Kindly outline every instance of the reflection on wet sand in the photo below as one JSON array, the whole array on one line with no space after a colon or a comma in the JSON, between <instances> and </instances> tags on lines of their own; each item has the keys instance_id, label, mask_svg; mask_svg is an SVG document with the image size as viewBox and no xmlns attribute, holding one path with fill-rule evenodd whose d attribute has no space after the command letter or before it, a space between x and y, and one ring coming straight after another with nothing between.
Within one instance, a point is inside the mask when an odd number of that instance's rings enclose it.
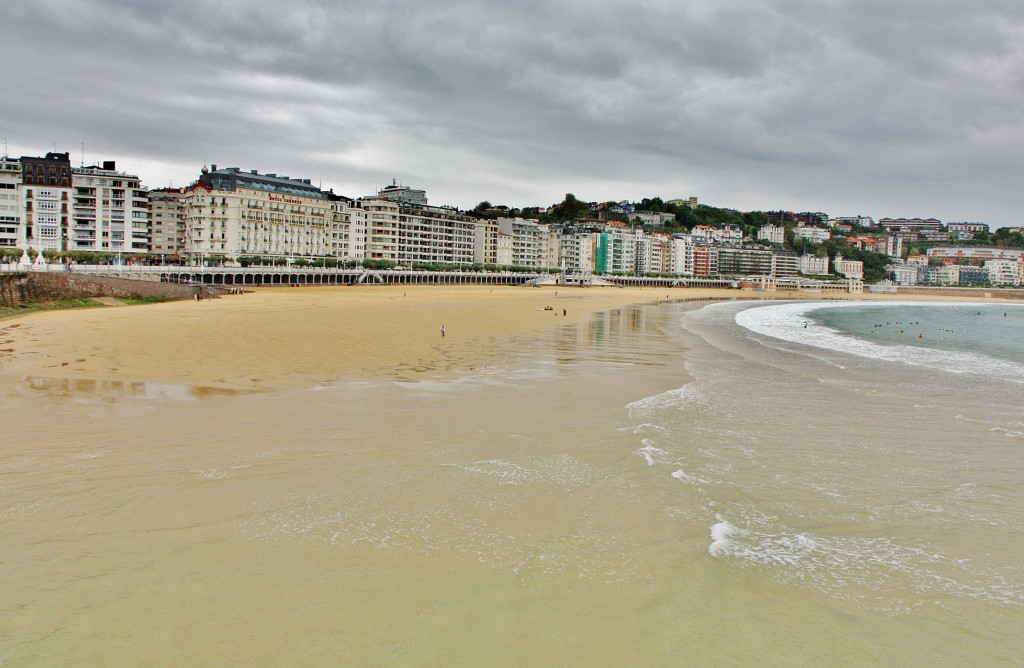
<instances>
[{"instance_id":1,"label":"reflection on wet sand","mask_svg":"<svg viewBox=\"0 0 1024 668\"><path fill-rule=\"evenodd\" d=\"M251 393L250 391L202 386L196 386L134 381L32 377L25 377L25 383L29 389L52 396L70 397L79 396L108 401L125 398L152 399L200 399L215 396L228 396Z\"/></svg>"}]
</instances>

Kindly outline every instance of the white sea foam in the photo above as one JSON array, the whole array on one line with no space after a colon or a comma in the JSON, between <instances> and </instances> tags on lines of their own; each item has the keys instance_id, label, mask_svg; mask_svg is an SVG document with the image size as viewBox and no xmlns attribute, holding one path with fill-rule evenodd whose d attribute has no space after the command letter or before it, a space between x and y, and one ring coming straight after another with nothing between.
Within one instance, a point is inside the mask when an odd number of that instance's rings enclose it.
<instances>
[{"instance_id":1,"label":"white sea foam","mask_svg":"<svg viewBox=\"0 0 1024 668\"><path fill-rule=\"evenodd\" d=\"M734 319L737 324L755 333L781 340L856 355L862 357L921 366L956 373L975 373L1024 384L1024 366L973 352L937 350L918 346L896 345L887 346L846 335L834 329L808 321L807 315L812 311L824 308L935 306L927 302L797 302L754 307L737 312Z\"/></svg>"},{"instance_id":2,"label":"white sea foam","mask_svg":"<svg viewBox=\"0 0 1024 668\"><path fill-rule=\"evenodd\" d=\"M968 561L947 558L939 549L902 544L891 538L820 536L778 527L740 528L718 515L710 530L709 554L715 558L733 560L745 565L768 568L781 581L809 586L834 596L847 597L861 596L866 591L882 592L896 588L984 600L1001 605L1024 606L1024 585L1008 583L996 574L973 572Z\"/></svg>"},{"instance_id":3,"label":"white sea foam","mask_svg":"<svg viewBox=\"0 0 1024 668\"><path fill-rule=\"evenodd\" d=\"M650 467L658 463L667 463L668 452L665 450L656 446L651 440L645 438L641 440L643 447L638 449L638 453L642 455Z\"/></svg>"},{"instance_id":4,"label":"white sea foam","mask_svg":"<svg viewBox=\"0 0 1024 668\"><path fill-rule=\"evenodd\" d=\"M705 398L700 388L695 381L681 387L635 401L626 405L631 419L645 418L664 410L673 409L681 410L690 406L705 403Z\"/></svg>"}]
</instances>

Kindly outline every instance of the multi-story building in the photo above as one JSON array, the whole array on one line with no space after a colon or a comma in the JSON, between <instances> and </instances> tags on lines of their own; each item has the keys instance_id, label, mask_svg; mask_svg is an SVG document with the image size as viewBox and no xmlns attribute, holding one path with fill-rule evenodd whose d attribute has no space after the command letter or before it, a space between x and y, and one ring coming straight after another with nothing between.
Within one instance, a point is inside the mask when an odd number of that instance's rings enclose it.
<instances>
[{"instance_id":1,"label":"multi-story building","mask_svg":"<svg viewBox=\"0 0 1024 668\"><path fill-rule=\"evenodd\" d=\"M644 211L636 211L632 216L638 219L644 228L662 229L666 223L675 221L675 214L671 213Z\"/></svg>"},{"instance_id":2,"label":"multi-story building","mask_svg":"<svg viewBox=\"0 0 1024 668\"><path fill-rule=\"evenodd\" d=\"M741 244L743 236L742 231L739 226L727 224L719 228L702 225L695 226L691 232L691 235L696 238L711 242L711 241L726 245L737 245Z\"/></svg>"},{"instance_id":3,"label":"multi-story building","mask_svg":"<svg viewBox=\"0 0 1024 668\"><path fill-rule=\"evenodd\" d=\"M339 260L360 262L367 257L367 242L368 236L367 211L361 207L361 202L328 191L332 220L332 247L331 254Z\"/></svg>"},{"instance_id":4,"label":"multi-story building","mask_svg":"<svg viewBox=\"0 0 1024 668\"><path fill-rule=\"evenodd\" d=\"M803 254L799 260L799 273L806 275L811 275L824 276L829 274L829 267L830 261L828 256L819 257L808 254Z\"/></svg>"},{"instance_id":5,"label":"multi-story building","mask_svg":"<svg viewBox=\"0 0 1024 668\"><path fill-rule=\"evenodd\" d=\"M23 205L21 200L22 166L20 161L3 156L0 160L0 248L17 248L25 246L24 230L22 226L22 211Z\"/></svg>"},{"instance_id":6,"label":"multi-story building","mask_svg":"<svg viewBox=\"0 0 1024 668\"><path fill-rule=\"evenodd\" d=\"M72 232L68 247L73 250L145 253L149 251L150 222L148 197L138 176L116 171L115 161L104 161L102 165L77 168L72 169L73 198Z\"/></svg>"},{"instance_id":7,"label":"multi-story building","mask_svg":"<svg viewBox=\"0 0 1024 668\"><path fill-rule=\"evenodd\" d=\"M499 231L497 238L497 264L500 266L510 266L514 263L512 261L513 255L513 239L512 235Z\"/></svg>"},{"instance_id":8,"label":"multi-story building","mask_svg":"<svg viewBox=\"0 0 1024 668\"><path fill-rule=\"evenodd\" d=\"M901 263L889 266L887 269L893 274L894 282L899 285L906 286L915 286L921 283L921 275L924 268L923 267Z\"/></svg>"},{"instance_id":9,"label":"multi-story building","mask_svg":"<svg viewBox=\"0 0 1024 668\"><path fill-rule=\"evenodd\" d=\"M927 258L936 258L944 262L949 262L965 260L978 264L991 259L999 259L1016 260L1024 258L1024 249L1015 248L993 247L939 246L926 249Z\"/></svg>"},{"instance_id":10,"label":"multi-story building","mask_svg":"<svg viewBox=\"0 0 1024 668\"><path fill-rule=\"evenodd\" d=\"M149 237L149 252L156 255L166 256L179 255L184 250L185 230L185 214L184 197L187 189L169 187L148 191L150 232Z\"/></svg>"},{"instance_id":11,"label":"multi-story building","mask_svg":"<svg viewBox=\"0 0 1024 668\"><path fill-rule=\"evenodd\" d=\"M989 279L992 285L999 286L1020 286L1022 282L1022 262L1003 259L994 259L985 261L984 266L988 273Z\"/></svg>"},{"instance_id":12,"label":"multi-story building","mask_svg":"<svg viewBox=\"0 0 1024 668\"><path fill-rule=\"evenodd\" d=\"M693 266L693 275L698 276L715 276L719 275L719 260L718 256L719 248L708 243L706 241L700 240L695 243L692 248Z\"/></svg>"},{"instance_id":13,"label":"multi-story building","mask_svg":"<svg viewBox=\"0 0 1024 668\"><path fill-rule=\"evenodd\" d=\"M593 260L594 264L594 272L598 274L636 274L636 250L637 236L628 231L609 229L593 235L595 244Z\"/></svg>"},{"instance_id":14,"label":"multi-story building","mask_svg":"<svg viewBox=\"0 0 1024 668\"><path fill-rule=\"evenodd\" d=\"M782 225L768 224L760 227L757 234L757 238L773 244L783 244L785 241L785 229Z\"/></svg>"},{"instance_id":15,"label":"multi-story building","mask_svg":"<svg viewBox=\"0 0 1024 668\"><path fill-rule=\"evenodd\" d=\"M22 181L20 192L22 219L22 230L19 234L26 246L42 250L54 250L59 251L80 248L76 242L77 232L69 240L70 208L72 185L72 172L68 153L49 152L43 158L23 156L20 161L22 166Z\"/></svg>"},{"instance_id":16,"label":"multi-story building","mask_svg":"<svg viewBox=\"0 0 1024 668\"><path fill-rule=\"evenodd\" d=\"M958 239L964 240L973 239L977 233L989 233L989 227L986 223L968 222L951 222L946 225L947 230L951 233L955 233Z\"/></svg>"},{"instance_id":17,"label":"multi-story building","mask_svg":"<svg viewBox=\"0 0 1024 668\"><path fill-rule=\"evenodd\" d=\"M473 222L474 228L474 262L484 264L500 264L500 230L496 221L484 219Z\"/></svg>"},{"instance_id":18,"label":"multi-story building","mask_svg":"<svg viewBox=\"0 0 1024 668\"><path fill-rule=\"evenodd\" d=\"M392 201L421 206L427 206L428 202L425 190L419 190L404 186L399 186L395 180L391 185L380 189L377 194L380 197L386 198Z\"/></svg>"},{"instance_id":19,"label":"multi-story building","mask_svg":"<svg viewBox=\"0 0 1024 668\"><path fill-rule=\"evenodd\" d=\"M773 249L773 260L772 275L776 277L782 277L795 276L799 273L800 265L800 257L790 250L784 249Z\"/></svg>"},{"instance_id":20,"label":"multi-story building","mask_svg":"<svg viewBox=\"0 0 1024 668\"><path fill-rule=\"evenodd\" d=\"M390 260L405 266L415 263L440 263L456 265L470 265L476 263L497 264L497 225L490 220L480 224L451 207L437 207L419 203L426 200L425 194L403 187L402 192L396 195L393 188L384 188L381 192L392 191L386 196L369 197L361 199L361 207L367 211L368 243L367 258ZM409 192L418 193L415 197L405 197Z\"/></svg>"},{"instance_id":21,"label":"multi-story building","mask_svg":"<svg viewBox=\"0 0 1024 668\"><path fill-rule=\"evenodd\" d=\"M689 197L685 199L671 199L666 202L667 204L679 207L685 206L691 209L696 209L698 205L698 197Z\"/></svg>"},{"instance_id":22,"label":"multi-story building","mask_svg":"<svg viewBox=\"0 0 1024 668\"><path fill-rule=\"evenodd\" d=\"M328 195L305 179L292 179L274 174L260 174L255 170L244 172L235 167L219 169L213 164L210 169L204 168L200 179L186 190L184 197L186 233L184 254L195 264L216 260L232 262L245 257L296 259L310 259L333 256L334 218Z\"/></svg>"},{"instance_id":23,"label":"multi-story building","mask_svg":"<svg viewBox=\"0 0 1024 668\"><path fill-rule=\"evenodd\" d=\"M863 262L854 260L845 260L842 255L837 253L835 259L834 265L835 273L851 279L863 279Z\"/></svg>"},{"instance_id":24,"label":"multi-story building","mask_svg":"<svg viewBox=\"0 0 1024 668\"><path fill-rule=\"evenodd\" d=\"M586 274L593 273L595 269L595 234L587 229L575 227L566 227L558 232L558 262L556 266L567 272L572 272Z\"/></svg>"},{"instance_id":25,"label":"multi-story building","mask_svg":"<svg viewBox=\"0 0 1024 668\"><path fill-rule=\"evenodd\" d=\"M694 275L694 246L692 237L685 235L676 235L671 238L670 255L668 273L671 273L684 276L690 276Z\"/></svg>"},{"instance_id":26,"label":"multi-story building","mask_svg":"<svg viewBox=\"0 0 1024 668\"><path fill-rule=\"evenodd\" d=\"M512 240L512 255L510 264L514 266L531 267L540 267L547 266L544 251L547 227L534 220L528 220L520 218L514 218L498 217L497 222L499 231L510 236Z\"/></svg>"},{"instance_id":27,"label":"multi-story building","mask_svg":"<svg viewBox=\"0 0 1024 668\"><path fill-rule=\"evenodd\" d=\"M858 215L859 216L844 216L832 218L828 220L828 226L835 227L841 225L855 227L870 228L875 227L875 222L871 217Z\"/></svg>"},{"instance_id":28,"label":"multi-story building","mask_svg":"<svg viewBox=\"0 0 1024 668\"><path fill-rule=\"evenodd\" d=\"M769 250L735 247L723 247L718 250L718 272L723 275L750 276L768 276L772 274L774 263L774 254Z\"/></svg>"},{"instance_id":29,"label":"multi-story building","mask_svg":"<svg viewBox=\"0 0 1024 668\"><path fill-rule=\"evenodd\" d=\"M806 225L794 227L794 234L799 237L806 239L814 243L821 243L830 239L833 236L830 230L822 227Z\"/></svg>"}]
</instances>

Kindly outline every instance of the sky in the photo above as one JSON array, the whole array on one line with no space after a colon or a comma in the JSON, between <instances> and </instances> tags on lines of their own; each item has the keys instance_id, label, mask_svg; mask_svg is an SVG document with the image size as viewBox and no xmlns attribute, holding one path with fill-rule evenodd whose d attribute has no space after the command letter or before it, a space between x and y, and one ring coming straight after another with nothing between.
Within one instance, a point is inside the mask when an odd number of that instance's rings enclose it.
<instances>
[{"instance_id":1,"label":"sky","mask_svg":"<svg viewBox=\"0 0 1024 668\"><path fill-rule=\"evenodd\" d=\"M431 204L471 208L484 200L513 207L550 206L570 193L587 202L697 197L701 203L741 210L823 211L832 216L923 217L989 223L993 228L1024 224L1024 3L1019 0L465 0L221 1L3 0L0 4L0 101L0 149L15 157L68 151L74 166L111 160L151 188L189 185L207 164L303 178L352 198L372 194L391 182L426 190Z\"/></svg>"}]
</instances>

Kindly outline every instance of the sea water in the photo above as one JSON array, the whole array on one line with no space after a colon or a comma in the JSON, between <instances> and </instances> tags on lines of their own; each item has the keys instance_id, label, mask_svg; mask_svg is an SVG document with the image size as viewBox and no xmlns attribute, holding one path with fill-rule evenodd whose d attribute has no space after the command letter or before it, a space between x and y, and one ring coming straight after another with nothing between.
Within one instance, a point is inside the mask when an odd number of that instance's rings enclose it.
<instances>
[{"instance_id":1,"label":"sea water","mask_svg":"<svg viewBox=\"0 0 1024 668\"><path fill-rule=\"evenodd\" d=\"M974 363L947 370L913 354L943 328L957 330L949 311L907 311L910 307L730 302L700 309L669 302L600 313L589 322L471 347L494 346L492 363L461 377L398 383L383 379L261 394L203 396L149 385L78 385L34 379L0 388L5 439L0 464L0 564L0 664L49 665L1014 665L1023 654L1024 418L1012 352L966 349ZM978 333L983 317L995 339L1022 315L1018 307L983 307L963 315ZM922 322L920 332L872 332L872 325L901 322Z\"/></svg>"}]
</instances>

